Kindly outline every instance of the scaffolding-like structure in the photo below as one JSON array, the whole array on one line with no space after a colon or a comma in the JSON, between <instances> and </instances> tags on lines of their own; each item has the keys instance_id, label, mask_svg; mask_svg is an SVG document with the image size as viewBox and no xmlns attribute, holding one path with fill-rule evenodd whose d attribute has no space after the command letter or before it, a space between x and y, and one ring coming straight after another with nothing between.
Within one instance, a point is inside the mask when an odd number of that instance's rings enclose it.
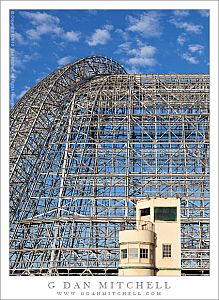
<instances>
[{"instance_id":1,"label":"scaffolding-like structure","mask_svg":"<svg viewBox=\"0 0 219 300\"><path fill-rule=\"evenodd\" d=\"M67 65L52 73L28 91L11 110L10 119L10 275L118 275L119 252L118 237L119 230L135 228L135 207L138 199L154 197L180 197L181 204L182 275L206 275L209 271L209 75L203 74L127 74L123 67L113 60L99 56L91 56Z\"/></svg>"}]
</instances>

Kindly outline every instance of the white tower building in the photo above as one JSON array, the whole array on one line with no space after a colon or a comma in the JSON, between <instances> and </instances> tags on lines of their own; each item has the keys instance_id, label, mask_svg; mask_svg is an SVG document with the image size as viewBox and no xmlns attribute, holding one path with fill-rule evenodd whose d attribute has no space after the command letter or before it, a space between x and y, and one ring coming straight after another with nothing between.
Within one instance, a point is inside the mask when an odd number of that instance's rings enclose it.
<instances>
[{"instance_id":1,"label":"white tower building","mask_svg":"<svg viewBox=\"0 0 219 300\"><path fill-rule=\"evenodd\" d=\"M180 228L180 199L171 197L169 198L159 198L143 199L137 202L136 211L136 230L128 230L120 231L119 235L120 249L120 256L119 275L128 276L181 276L181 251Z\"/></svg>"}]
</instances>

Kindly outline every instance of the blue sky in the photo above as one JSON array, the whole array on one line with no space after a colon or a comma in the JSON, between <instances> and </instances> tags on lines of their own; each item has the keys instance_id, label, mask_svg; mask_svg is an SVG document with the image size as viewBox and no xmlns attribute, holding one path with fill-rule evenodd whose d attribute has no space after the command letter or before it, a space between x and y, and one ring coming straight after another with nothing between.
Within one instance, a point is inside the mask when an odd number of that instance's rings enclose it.
<instances>
[{"instance_id":1,"label":"blue sky","mask_svg":"<svg viewBox=\"0 0 219 300\"><path fill-rule=\"evenodd\" d=\"M128 73L209 73L209 12L205 10L16 10L14 14L14 27L12 32L14 36L13 50L15 55L14 66L15 83L11 99L11 106L31 87L54 70L72 61L91 55L103 55L111 58L123 65Z\"/></svg>"}]
</instances>

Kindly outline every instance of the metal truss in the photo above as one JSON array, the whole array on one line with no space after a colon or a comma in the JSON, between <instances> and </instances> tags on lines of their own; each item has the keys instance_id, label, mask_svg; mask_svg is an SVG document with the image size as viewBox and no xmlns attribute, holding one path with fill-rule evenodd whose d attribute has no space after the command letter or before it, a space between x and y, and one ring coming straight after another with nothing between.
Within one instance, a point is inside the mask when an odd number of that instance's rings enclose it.
<instances>
[{"instance_id":1,"label":"metal truss","mask_svg":"<svg viewBox=\"0 0 219 300\"><path fill-rule=\"evenodd\" d=\"M119 259L118 232L122 229L135 227L135 209L136 201L141 198L178 196L181 200L182 275L208 275L209 267L209 76L201 74L185 74L135 75L127 74L119 64L104 57L92 56L68 65L52 73L27 92L11 111L10 120L10 267L10 275L116 275Z\"/></svg>"}]
</instances>

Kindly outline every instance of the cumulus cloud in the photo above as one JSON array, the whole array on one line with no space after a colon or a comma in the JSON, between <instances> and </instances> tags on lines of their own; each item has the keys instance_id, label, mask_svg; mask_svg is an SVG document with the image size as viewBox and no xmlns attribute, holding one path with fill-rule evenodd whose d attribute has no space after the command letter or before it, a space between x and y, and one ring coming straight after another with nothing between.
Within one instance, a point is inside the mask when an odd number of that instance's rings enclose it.
<instances>
[{"instance_id":1,"label":"cumulus cloud","mask_svg":"<svg viewBox=\"0 0 219 300\"><path fill-rule=\"evenodd\" d=\"M177 43L182 46L182 44L183 46L186 41L185 35L181 34L183 35L179 35L177 38Z\"/></svg>"},{"instance_id":2,"label":"cumulus cloud","mask_svg":"<svg viewBox=\"0 0 219 300\"><path fill-rule=\"evenodd\" d=\"M182 58L188 62L192 64L198 64L199 62L199 60L195 57L188 53L183 53Z\"/></svg>"},{"instance_id":3,"label":"cumulus cloud","mask_svg":"<svg viewBox=\"0 0 219 300\"><path fill-rule=\"evenodd\" d=\"M27 30L26 32L29 39L34 40L40 40L42 35L49 34L47 33L53 34L51 33L56 34L58 35L64 32L60 25L60 21L58 17L49 14L44 12L20 12L21 15L26 18L29 19L31 24L32 24L33 28Z\"/></svg>"},{"instance_id":4,"label":"cumulus cloud","mask_svg":"<svg viewBox=\"0 0 219 300\"><path fill-rule=\"evenodd\" d=\"M160 24L159 19L160 21L160 14L156 13L158 12L151 11L151 12L141 14L140 16L136 18L132 16L128 16L128 20L130 24L128 28L126 29L129 31L135 32L139 32L145 36L146 37L157 37L161 35L161 31Z\"/></svg>"},{"instance_id":5,"label":"cumulus cloud","mask_svg":"<svg viewBox=\"0 0 219 300\"><path fill-rule=\"evenodd\" d=\"M133 49L129 50L129 53L132 54L133 54L142 58L147 58L151 57L155 54L156 50L156 48L150 45L146 45L139 48L135 49Z\"/></svg>"},{"instance_id":6,"label":"cumulus cloud","mask_svg":"<svg viewBox=\"0 0 219 300\"><path fill-rule=\"evenodd\" d=\"M203 26L201 25L196 24L187 22L183 22L175 19L176 18L172 18L171 20L170 18L170 22L174 25L175 25L176 28L183 29L188 32L197 34L201 33Z\"/></svg>"},{"instance_id":7,"label":"cumulus cloud","mask_svg":"<svg viewBox=\"0 0 219 300\"><path fill-rule=\"evenodd\" d=\"M53 15L49 14L45 12L20 12L21 15L26 18L29 19L31 24L32 24L32 28L28 29L26 32L28 39L32 40L33 41L37 41L41 40L42 36L48 34L54 35L64 39L71 42L74 41L78 41L79 39L80 33L78 32L71 31L67 32L61 27L59 18Z\"/></svg>"},{"instance_id":8,"label":"cumulus cloud","mask_svg":"<svg viewBox=\"0 0 219 300\"><path fill-rule=\"evenodd\" d=\"M80 33L72 31L68 32L66 32L65 35L65 39L69 41L78 41L80 36Z\"/></svg>"},{"instance_id":9,"label":"cumulus cloud","mask_svg":"<svg viewBox=\"0 0 219 300\"><path fill-rule=\"evenodd\" d=\"M124 53L130 57L127 60L128 66L129 64L130 69L135 70L137 70L136 67L145 66L154 66L157 62L153 55L155 55L157 51L156 47L155 47L151 45L144 45L139 41L137 42L138 46L137 48L131 48L131 42L126 42L119 45L120 50L124 52L126 52Z\"/></svg>"},{"instance_id":10,"label":"cumulus cloud","mask_svg":"<svg viewBox=\"0 0 219 300\"><path fill-rule=\"evenodd\" d=\"M197 55L201 55L203 51L204 47L203 45L197 44L189 44L188 47L188 51L179 56L183 59L189 63L192 64L197 64L199 63L199 59L198 59Z\"/></svg>"},{"instance_id":11,"label":"cumulus cloud","mask_svg":"<svg viewBox=\"0 0 219 300\"><path fill-rule=\"evenodd\" d=\"M210 13L210 12L211 11L207 10L202 9L204 10L199 10L200 15L203 17L209 17Z\"/></svg>"},{"instance_id":12,"label":"cumulus cloud","mask_svg":"<svg viewBox=\"0 0 219 300\"><path fill-rule=\"evenodd\" d=\"M90 37L87 41L88 45L91 46L95 46L99 44L102 45L108 44L107 43L111 38L111 36L110 32L113 28L113 26L111 25L106 25L102 28L96 29L95 31Z\"/></svg>"},{"instance_id":13,"label":"cumulus cloud","mask_svg":"<svg viewBox=\"0 0 219 300\"><path fill-rule=\"evenodd\" d=\"M140 74L141 72L139 65L137 68L137 66L133 66L133 65L129 67L126 67L126 70L128 74Z\"/></svg>"},{"instance_id":14,"label":"cumulus cloud","mask_svg":"<svg viewBox=\"0 0 219 300\"><path fill-rule=\"evenodd\" d=\"M129 33L127 31L120 29L116 29L115 32L119 34L125 42L126 41L129 39Z\"/></svg>"},{"instance_id":15,"label":"cumulus cloud","mask_svg":"<svg viewBox=\"0 0 219 300\"><path fill-rule=\"evenodd\" d=\"M14 63L14 67L16 72L17 72L21 69L25 69L25 67L26 63L27 63L34 60L38 59L40 56L38 52L34 52L30 54L25 54L22 52L16 51L18 50L13 49Z\"/></svg>"},{"instance_id":16,"label":"cumulus cloud","mask_svg":"<svg viewBox=\"0 0 219 300\"><path fill-rule=\"evenodd\" d=\"M15 31L14 36L15 42L22 45L26 44L26 43L23 36L19 33Z\"/></svg>"},{"instance_id":17,"label":"cumulus cloud","mask_svg":"<svg viewBox=\"0 0 219 300\"><path fill-rule=\"evenodd\" d=\"M57 61L57 62L59 66L65 65L71 62L72 62L73 58L72 56L66 56L61 58Z\"/></svg>"},{"instance_id":18,"label":"cumulus cloud","mask_svg":"<svg viewBox=\"0 0 219 300\"><path fill-rule=\"evenodd\" d=\"M23 11L19 13L21 14L21 15L30 19L32 24L36 26L37 26L44 23L56 25L60 23L60 21L58 17L54 16L44 12L29 12Z\"/></svg>"},{"instance_id":19,"label":"cumulus cloud","mask_svg":"<svg viewBox=\"0 0 219 300\"><path fill-rule=\"evenodd\" d=\"M184 17L189 15L189 11L187 10L176 10L172 13L176 16L179 17Z\"/></svg>"},{"instance_id":20,"label":"cumulus cloud","mask_svg":"<svg viewBox=\"0 0 219 300\"><path fill-rule=\"evenodd\" d=\"M150 57L133 57L128 60L128 61L130 65L139 66L154 66L156 64L156 60L154 58Z\"/></svg>"},{"instance_id":21,"label":"cumulus cloud","mask_svg":"<svg viewBox=\"0 0 219 300\"><path fill-rule=\"evenodd\" d=\"M107 24L103 26L103 28L109 31L113 30L114 28L114 26L109 24Z\"/></svg>"},{"instance_id":22,"label":"cumulus cloud","mask_svg":"<svg viewBox=\"0 0 219 300\"><path fill-rule=\"evenodd\" d=\"M123 51L127 51L128 52L129 51L131 46L131 42L125 42L123 43L118 46L119 50Z\"/></svg>"},{"instance_id":23,"label":"cumulus cloud","mask_svg":"<svg viewBox=\"0 0 219 300\"><path fill-rule=\"evenodd\" d=\"M203 49L204 49L204 46L199 44L190 44L188 47L189 51L193 53L195 52L199 52L197 53L201 54Z\"/></svg>"}]
</instances>

